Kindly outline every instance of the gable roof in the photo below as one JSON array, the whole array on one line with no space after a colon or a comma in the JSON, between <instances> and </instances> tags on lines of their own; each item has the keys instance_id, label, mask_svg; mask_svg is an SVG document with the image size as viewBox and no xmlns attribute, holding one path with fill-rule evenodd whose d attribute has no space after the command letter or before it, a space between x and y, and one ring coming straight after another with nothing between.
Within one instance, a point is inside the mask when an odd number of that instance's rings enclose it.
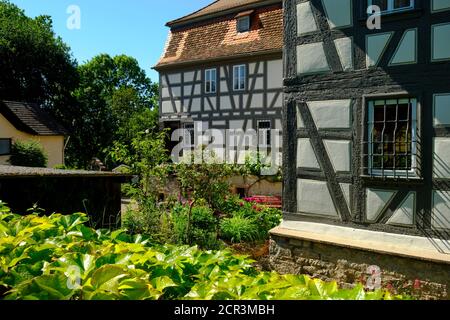
<instances>
[{"instance_id":1,"label":"gable roof","mask_svg":"<svg viewBox=\"0 0 450 320\"><path fill-rule=\"evenodd\" d=\"M210 4L192 13L177 19L171 21L166 24L170 27L180 24L193 20L201 18L206 18L211 15L218 14L226 15L233 11L238 11L248 6L262 5L267 4L281 2L281 0L216 0Z\"/></svg>"},{"instance_id":2,"label":"gable roof","mask_svg":"<svg viewBox=\"0 0 450 320\"><path fill-rule=\"evenodd\" d=\"M236 26L236 15L246 10L241 7L238 11L199 22L189 24L183 27L171 28L164 52L160 60L155 67L156 70L178 65L249 56L275 53L281 55L283 44L283 12L281 0L269 5L255 8L251 11L251 27L249 32L238 33ZM217 4L226 2L239 3L245 2L266 3L259 0L219 0L213 4Z\"/></svg>"},{"instance_id":3,"label":"gable roof","mask_svg":"<svg viewBox=\"0 0 450 320\"><path fill-rule=\"evenodd\" d=\"M0 101L0 112L16 129L34 135L41 135L45 136L58 135L66 135L67 133L66 129L58 123L55 119L36 104L30 103L7 101Z\"/></svg>"}]
</instances>

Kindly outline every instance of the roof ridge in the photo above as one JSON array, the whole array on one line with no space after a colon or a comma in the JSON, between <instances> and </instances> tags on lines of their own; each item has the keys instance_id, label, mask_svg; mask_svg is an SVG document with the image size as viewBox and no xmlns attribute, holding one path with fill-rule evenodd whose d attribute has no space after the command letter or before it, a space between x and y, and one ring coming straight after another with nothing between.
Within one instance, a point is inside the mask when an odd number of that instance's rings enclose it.
<instances>
[{"instance_id":1,"label":"roof ridge","mask_svg":"<svg viewBox=\"0 0 450 320\"><path fill-rule=\"evenodd\" d=\"M171 24L173 22L184 19L192 15L194 15L205 9L206 9L212 6L218 2L222 1L221 0L217 0L195 11L178 18L170 21L165 25Z\"/></svg>"}]
</instances>

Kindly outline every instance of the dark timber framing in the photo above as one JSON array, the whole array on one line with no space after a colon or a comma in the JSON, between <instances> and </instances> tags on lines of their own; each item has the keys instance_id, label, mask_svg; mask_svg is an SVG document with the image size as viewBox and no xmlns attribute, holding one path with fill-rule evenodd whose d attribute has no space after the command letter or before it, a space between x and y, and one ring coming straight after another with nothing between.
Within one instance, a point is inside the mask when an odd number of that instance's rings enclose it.
<instances>
[{"instance_id":1,"label":"dark timber framing","mask_svg":"<svg viewBox=\"0 0 450 320\"><path fill-rule=\"evenodd\" d=\"M230 121L239 120L244 120L244 130L257 129L257 120L267 120L271 121L272 128L275 128L276 120L281 120L282 114L282 85L278 88L269 88L269 82L268 65L269 61L282 60L282 54L281 49L279 53L273 52L266 54L262 53L243 58L230 57L226 60L216 61L205 61L187 66L177 65L157 68L160 74L160 83L165 80L169 96L163 97L162 93L163 87L160 88L160 122L173 121L189 122L193 120L208 123L208 129L230 129ZM233 68L237 65L246 65L246 90L233 90ZM169 82L169 75L179 74L183 82L175 85L181 88L182 98L179 99L181 106L184 102L184 112L177 112L175 103L176 99L172 91L174 85ZM217 72L216 93L205 93L204 74L206 69L216 68ZM173 111L169 113L163 113L163 102L170 102ZM262 95L262 105L255 107L253 101L255 95ZM186 81L183 75L188 72L194 72L193 81ZM191 110L194 100L200 102L200 110ZM228 99L230 107L223 109L222 99ZM250 67L251 63L255 65L255 72L251 72ZM255 89L258 81L263 84L261 88ZM195 86L200 86L200 92L195 93ZM215 125L219 122L224 122L224 125ZM185 88L189 88L189 92L185 92Z\"/></svg>"},{"instance_id":2,"label":"dark timber framing","mask_svg":"<svg viewBox=\"0 0 450 320\"><path fill-rule=\"evenodd\" d=\"M450 93L450 61L431 62L431 26L450 21L450 11L431 13L431 1L415 0L415 6L413 10L382 16L382 30L369 30L366 26L366 1L353 0L353 26L330 30L321 0L311 0L312 9L320 32L297 36L296 6L305 0L284 0L285 37L284 58L284 88L283 125L284 212L286 220L314 221L366 229L413 235L450 239L450 230L437 230L432 228L432 200L433 190L450 191L450 179L433 179L433 138L438 137L450 137L450 127L433 127L433 94ZM410 179L369 177L363 173L363 157L367 131L367 101L381 97L406 97L417 98L418 135L420 140L419 160L421 169L419 177ZM326 181L340 219L297 213L297 181L299 179ZM307 106L307 101L351 100L351 129L335 130L317 129ZM323 41L327 61L332 71L324 73L298 76L296 46ZM352 140L351 173L335 172L323 144L323 139ZM390 66L390 61L405 30L417 28L418 43L417 64ZM366 35L393 31L393 36L381 57L378 67L366 69ZM397 191L374 222L366 221L366 188ZM385 224L395 211L405 200L411 192L416 192L416 214L413 227ZM315 170L297 167L297 138L309 138L321 169ZM353 58L354 70L344 72L333 40L351 36L353 40ZM340 183L351 183L349 209L346 204ZM305 128L297 129L297 112L301 113Z\"/></svg>"}]
</instances>

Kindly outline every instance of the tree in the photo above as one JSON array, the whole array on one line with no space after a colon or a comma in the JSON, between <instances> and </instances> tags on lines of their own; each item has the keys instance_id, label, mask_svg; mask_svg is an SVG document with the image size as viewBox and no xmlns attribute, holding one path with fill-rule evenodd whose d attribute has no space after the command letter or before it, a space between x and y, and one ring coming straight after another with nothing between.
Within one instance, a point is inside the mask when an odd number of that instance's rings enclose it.
<instances>
[{"instance_id":1,"label":"tree","mask_svg":"<svg viewBox=\"0 0 450 320\"><path fill-rule=\"evenodd\" d=\"M56 36L52 28L52 19L48 16L39 16L33 19L26 16L21 9L5 0L0 0L0 99L33 102L38 103L58 109L70 103L70 92L77 86L78 78L76 67L76 61L72 58L69 47L63 42L61 38Z\"/></svg>"},{"instance_id":2,"label":"tree","mask_svg":"<svg viewBox=\"0 0 450 320\"><path fill-rule=\"evenodd\" d=\"M74 119L73 124L74 132L72 141L68 151L70 163L83 168L93 156L104 160L111 159L108 155L114 142L118 141L125 145L129 145L132 138L145 129L153 131L158 126L157 115L158 86L151 81L140 67L136 59L123 55L111 57L105 53L95 57L90 61L78 68L80 79L80 86L75 90L74 95L77 99L80 110L78 117Z\"/></svg>"},{"instance_id":3,"label":"tree","mask_svg":"<svg viewBox=\"0 0 450 320\"><path fill-rule=\"evenodd\" d=\"M197 202L202 199L206 201L211 209L215 212L219 210L219 205L226 197L230 192L230 185L227 179L231 177L237 171L234 165L225 164L211 151L207 151L200 147L192 152L184 155L181 162L175 165L175 171L184 197L190 199L187 228L187 241L191 244L192 215L192 211Z\"/></svg>"}]
</instances>

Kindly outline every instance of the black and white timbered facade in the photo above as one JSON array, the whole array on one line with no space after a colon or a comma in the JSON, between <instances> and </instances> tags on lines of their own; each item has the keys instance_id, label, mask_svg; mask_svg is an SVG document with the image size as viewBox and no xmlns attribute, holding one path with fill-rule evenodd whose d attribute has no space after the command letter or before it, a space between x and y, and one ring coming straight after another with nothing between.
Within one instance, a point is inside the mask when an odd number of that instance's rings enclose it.
<instances>
[{"instance_id":1,"label":"black and white timbered facade","mask_svg":"<svg viewBox=\"0 0 450 320\"><path fill-rule=\"evenodd\" d=\"M282 227L292 230L330 230L327 225L349 227L353 231L346 235L351 238L368 235L357 230L380 231L374 237L382 238L392 234L390 241L399 241L398 234L440 239L439 250L449 251L450 227L450 0L309 0L284 0L285 72L285 100L283 122L284 148L283 152L285 220ZM372 17L367 10L370 5L378 5L382 13ZM424 246L432 247L431 242Z\"/></svg>"},{"instance_id":2,"label":"black and white timbered facade","mask_svg":"<svg viewBox=\"0 0 450 320\"><path fill-rule=\"evenodd\" d=\"M282 24L282 0L219 0L195 13L168 23L170 33L163 55L155 69L160 73L160 121L163 128L192 130L195 126L196 131L221 130L224 140L228 138L224 130L241 130L245 132L253 130L259 138L258 144L281 149L281 135L278 140L269 132L282 129L281 119L283 101ZM222 141L225 149L229 147L228 141Z\"/></svg>"}]
</instances>

